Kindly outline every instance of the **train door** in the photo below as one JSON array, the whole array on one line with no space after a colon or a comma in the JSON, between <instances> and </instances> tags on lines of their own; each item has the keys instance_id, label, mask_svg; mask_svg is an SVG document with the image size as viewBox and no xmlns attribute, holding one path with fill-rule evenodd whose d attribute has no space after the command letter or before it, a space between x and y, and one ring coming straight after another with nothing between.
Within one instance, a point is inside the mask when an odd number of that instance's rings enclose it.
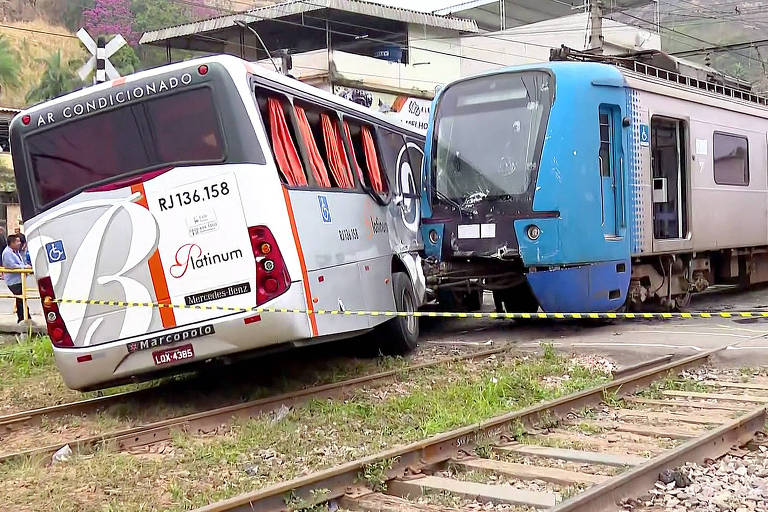
<instances>
[{"instance_id":1,"label":"train door","mask_svg":"<svg viewBox=\"0 0 768 512\"><path fill-rule=\"evenodd\" d=\"M603 231L606 238L618 237L619 218L622 196L619 183L621 154L621 140L616 133L617 124L615 120L616 114L615 109L608 106L601 106L599 110L599 130L600 136L599 159L602 220Z\"/></svg>"},{"instance_id":2,"label":"train door","mask_svg":"<svg viewBox=\"0 0 768 512\"><path fill-rule=\"evenodd\" d=\"M651 142L652 192L654 240L679 239L685 238L688 232L685 163L685 126L683 120L654 116L651 120Z\"/></svg>"}]
</instances>

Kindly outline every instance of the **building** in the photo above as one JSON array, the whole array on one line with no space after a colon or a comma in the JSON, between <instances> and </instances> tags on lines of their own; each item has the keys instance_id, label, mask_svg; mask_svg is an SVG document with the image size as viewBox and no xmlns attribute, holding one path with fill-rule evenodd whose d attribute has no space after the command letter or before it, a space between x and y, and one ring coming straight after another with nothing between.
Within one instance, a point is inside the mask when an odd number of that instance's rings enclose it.
<instances>
[{"instance_id":1,"label":"building","mask_svg":"<svg viewBox=\"0 0 768 512\"><path fill-rule=\"evenodd\" d=\"M475 0L435 12L426 12L391 7L363 0L291 0L238 12L227 12L218 17L144 33L139 43L165 47L170 62L183 51L232 54L279 70L291 60L289 73L298 79L397 117L419 128L426 129L431 99L439 86L463 76L504 66L544 61L549 58L549 49L565 44L581 51L589 47L590 16L582 0L565 1L515 0ZM620 53L631 50L660 48L659 36L638 28L604 20L602 46L605 53ZM612 0L611 5L620 7L647 3L651 0Z\"/></svg>"}]
</instances>

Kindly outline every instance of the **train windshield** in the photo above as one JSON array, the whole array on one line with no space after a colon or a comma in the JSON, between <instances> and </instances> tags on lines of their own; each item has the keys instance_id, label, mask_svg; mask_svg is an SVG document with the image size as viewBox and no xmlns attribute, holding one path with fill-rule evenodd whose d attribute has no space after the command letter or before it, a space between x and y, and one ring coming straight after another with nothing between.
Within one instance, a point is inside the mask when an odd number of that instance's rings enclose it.
<instances>
[{"instance_id":1,"label":"train windshield","mask_svg":"<svg viewBox=\"0 0 768 512\"><path fill-rule=\"evenodd\" d=\"M466 206L488 199L504 199L525 194L538 167L538 149L543 138L553 94L550 75L542 71L525 71L484 76L464 81L448 87L438 103L435 119L435 149L433 170L438 195Z\"/></svg>"}]
</instances>

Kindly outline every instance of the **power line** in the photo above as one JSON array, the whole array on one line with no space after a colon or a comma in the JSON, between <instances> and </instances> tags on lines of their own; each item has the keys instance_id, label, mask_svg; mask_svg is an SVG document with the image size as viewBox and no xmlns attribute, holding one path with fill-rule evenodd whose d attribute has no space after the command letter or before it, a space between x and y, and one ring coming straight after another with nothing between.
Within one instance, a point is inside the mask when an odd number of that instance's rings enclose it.
<instances>
[{"instance_id":1,"label":"power line","mask_svg":"<svg viewBox=\"0 0 768 512\"><path fill-rule=\"evenodd\" d=\"M508 66L508 64L486 60L438 50L429 48L409 46L408 50L416 50L468 60L492 65L502 67ZM331 29L332 28L315 27L311 25L284 20L269 18L268 21L315 30L327 33L345 36L355 38L359 38L361 34L349 33ZM227 12L233 15L239 15L251 17L259 21L266 19L249 12L243 12L233 11L226 9L213 7L220 12ZM201 7L205 5L187 0L171 0L172 2ZM391 45L392 41L368 37L365 40ZM531 58L523 55L511 54L510 55L526 58Z\"/></svg>"},{"instance_id":2,"label":"power line","mask_svg":"<svg viewBox=\"0 0 768 512\"><path fill-rule=\"evenodd\" d=\"M704 39L684 33L655 22L635 16L626 12L622 12L622 15L653 25L659 28L688 38L708 45L709 46L717 46L713 43ZM762 61L751 56L739 53L734 51L733 53L742 57L762 63Z\"/></svg>"},{"instance_id":3,"label":"power line","mask_svg":"<svg viewBox=\"0 0 768 512\"><path fill-rule=\"evenodd\" d=\"M76 36L69 34L59 33L28 28L22 27L17 27L9 25L4 24L0 24L0 28L4 28L14 30L36 33L67 38L78 39Z\"/></svg>"}]
</instances>

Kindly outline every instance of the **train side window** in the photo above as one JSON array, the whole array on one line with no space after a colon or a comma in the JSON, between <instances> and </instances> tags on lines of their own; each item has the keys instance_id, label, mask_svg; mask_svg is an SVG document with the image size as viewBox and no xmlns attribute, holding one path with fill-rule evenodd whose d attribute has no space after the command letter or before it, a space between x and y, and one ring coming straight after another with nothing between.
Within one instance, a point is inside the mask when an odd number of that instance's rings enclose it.
<instances>
[{"instance_id":1,"label":"train side window","mask_svg":"<svg viewBox=\"0 0 768 512\"><path fill-rule=\"evenodd\" d=\"M601 177L611 177L611 129L609 113L602 111L599 114L600 142L599 155L600 171Z\"/></svg>"},{"instance_id":2,"label":"train side window","mask_svg":"<svg viewBox=\"0 0 768 512\"><path fill-rule=\"evenodd\" d=\"M379 153L378 148L373 136L373 131L370 126L352 121L344 121L344 130L349 141L352 152L352 165L356 170L358 177L363 185L368 188L379 194L385 194L387 191L387 184L380 165Z\"/></svg>"},{"instance_id":3,"label":"train side window","mask_svg":"<svg viewBox=\"0 0 768 512\"><path fill-rule=\"evenodd\" d=\"M714 180L717 184L724 185L748 186L749 182L749 172L748 139L743 136L718 132L715 132L713 136L713 158Z\"/></svg>"},{"instance_id":4,"label":"train side window","mask_svg":"<svg viewBox=\"0 0 768 512\"><path fill-rule=\"evenodd\" d=\"M290 186L308 186L307 180L295 142L296 138L290 122L286 122L285 105L289 103L283 98L261 94L257 91L257 102L272 149L282 182Z\"/></svg>"}]
</instances>

